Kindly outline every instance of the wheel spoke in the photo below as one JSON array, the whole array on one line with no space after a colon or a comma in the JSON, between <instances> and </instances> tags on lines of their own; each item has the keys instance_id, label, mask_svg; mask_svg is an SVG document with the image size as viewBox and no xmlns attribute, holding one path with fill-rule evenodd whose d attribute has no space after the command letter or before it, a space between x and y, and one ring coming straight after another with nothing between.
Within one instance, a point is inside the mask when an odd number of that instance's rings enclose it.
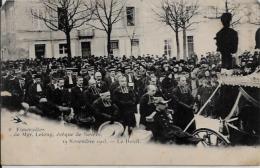
<instances>
[{"instance_id":1,"label":"wheel spoke","mask_svg":"<svg viewBox=\"0 0 260 168\"><path fill-rule=\"evenodd\" d=\"M228 142L220 135L216 132L212 130L206 128L202 129L204 128L197 130L194 134L194 136L198 137L202 139L201 144L202 142L203 146L224 146L228 145Z\"/></svg>"}]
</instances>

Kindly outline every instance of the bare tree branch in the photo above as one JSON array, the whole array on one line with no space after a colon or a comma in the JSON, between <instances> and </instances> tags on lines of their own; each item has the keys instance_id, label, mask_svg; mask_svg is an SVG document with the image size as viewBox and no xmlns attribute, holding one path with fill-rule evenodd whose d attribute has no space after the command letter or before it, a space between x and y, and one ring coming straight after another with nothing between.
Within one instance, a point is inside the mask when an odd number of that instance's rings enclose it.
<instances>
[{"instance_id":1,"label":"bare tree branch","mask_svg":"<svg viewBox=\"0 0 260 168\"><path fill-rule=\"evenodd\" d=\"M105 31L107 35L107 52L109 55L110 51L110 40L113 27L113 25L120 21L122 18L122 14L124 10L125 6L124 0L95 0L94 10L93 14L95 17L92 23L88 24L90 26L102 31ZM101 25L97 26L95 21L99 21L97 22Z\"/></svg>"},{"instance_id":2,"label":"bare tree branch","mask_svg":"<svg viewBox=\"0 0 260 168\"><path fill-rule=\"evenodd\" d=\"M42 0L41 3L42 3L42 7L41 9L44 13L44 15L34 11L32 8L31 11L32 16L44 22L46 26L50 29L54 31L59 31L59 30L64 32L66 36L68 52L68 56L70 59L71 55L70 42L70 32L74 29L78 28L90 21L92 18L94 11L92 4L93 3L88 3L91 4L87 6L83 4L83 0Z\"/></svg>"}]
</instances>

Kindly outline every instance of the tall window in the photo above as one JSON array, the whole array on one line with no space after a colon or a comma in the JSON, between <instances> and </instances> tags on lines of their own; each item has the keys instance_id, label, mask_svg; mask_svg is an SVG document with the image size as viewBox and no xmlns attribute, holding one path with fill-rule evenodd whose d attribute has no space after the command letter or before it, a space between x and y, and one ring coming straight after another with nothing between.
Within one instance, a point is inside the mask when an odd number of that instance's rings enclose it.
<instances>
[{"instance_id":1,"label":"tall window","mask_svg":"<svg viewBox=\"0 0 260 168\"><path fill-rule=\"evenodd\" d=\"M172 40L170 39L166 39L168 40L164 40L164 54L170 56L172 55Z\"/></svg>"},{"instance_id":2,"label":"tall window","mask_svg":"<svg viewBox=\"0 0 260 168\"><path fill-rule=\"evenodd\" d=\"M135 24L135 8L133 7L126 7L127 21L127 26L134 26Z\"/></svg>"},{"instance_id":3,"label":"tall window","mask_svg":"<svg viewBox=\"0 0 260 168\"><path fill-rule=\"evenodd\" d=\"M59 44L59 53L62 54L67 54L68 52L67 44Z\"/></svg>"},{"instance_id":4,"label":"tall window","mask_svg":"<svg viewBox=\"0 0 260 168\"><path fill-rule=\"evenodd\" d=\"M194 40L193 36L187 36L188 46L188 54L190 57L193 53L194 55Z\"/></svg>"}]
</instances>

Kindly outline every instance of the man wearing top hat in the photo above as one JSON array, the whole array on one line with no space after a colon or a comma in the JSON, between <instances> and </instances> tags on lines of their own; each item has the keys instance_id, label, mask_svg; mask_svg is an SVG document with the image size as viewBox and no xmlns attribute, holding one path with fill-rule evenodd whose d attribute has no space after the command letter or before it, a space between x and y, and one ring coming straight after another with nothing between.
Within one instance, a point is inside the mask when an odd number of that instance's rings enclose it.
<instances>
[{"instance_id":1,"label":"man wearing top hat","mask_svg":"<svg viewBox=\"0 0 260 168\"><path fill-rule=\"evenodd\" d=\"M221 21L223 25L223 28L216 34L216 38L217 51L219 51L221 53L222 57L222 68L227 69L232 69L232 63L233 59L232 58L232 54L234 54L237 52L238 46L238 33L230 27L230 24L232 20L232 14L230 13L224 13L221 17Z\"/></svg>"}]
</instances>

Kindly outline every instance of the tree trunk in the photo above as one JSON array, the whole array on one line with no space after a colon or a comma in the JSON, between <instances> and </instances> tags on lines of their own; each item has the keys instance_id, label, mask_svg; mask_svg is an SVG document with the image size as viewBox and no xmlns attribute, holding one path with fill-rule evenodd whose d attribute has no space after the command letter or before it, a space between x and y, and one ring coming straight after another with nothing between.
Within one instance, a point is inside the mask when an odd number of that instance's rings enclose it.
<instances>
[{"instance_id":1,"label":"tree trunk","mask_svg":"<svg viewBox=\"0 0 260 168\"><path fill-rule=\"evenodd\" d=\"M186 34L186 28L183 28L183 57L185 61L187 58L187 47Z\"/></svg>"},{"instance_id":2,"label":"tree trunk","mask_svg":"<svg viewBox=\"0 0 260 168\"><path fill-rule=\"evenodd\" d=\"M179 34L178 30L176 31L175 32L176 36L176 40L177 52L177 60L181 59L180 58L180 49L179 38Z\"/></svg>"},{"instance_id":3,"label":"tree trunk","mask_svg":"<svg viewBox=\"0 0 260 168\"><path fill-rule=\"evenodd\" d=\"M133 55L133 39L130 39L131 52L131 56L130 54L131 58Z\"/></svg>"},{"instance_id":4,"label":"tree trunk","mask_svg":"<svg viewBox=\"0 0 260 168\"><path fill-rule=\"evenodd\" d=\"M72 55L71 54L71 43L70 32L67 32L65 33L66 35L67 49L67 53L68 51L67 55L69 60L71 60Z\"/></svg>"},{"instance_id":5,"label":"tree trunk","mask_svg":"<svg viewBox=\"0 0 260 168\"><path fill-rule=\"evenodd\" d=\"M111 32L112 32L110 28L107 33L107 52L109 59L112 53L111 50L111 43L110 45L111 41Z\"/></svg>"}]
</instances>

